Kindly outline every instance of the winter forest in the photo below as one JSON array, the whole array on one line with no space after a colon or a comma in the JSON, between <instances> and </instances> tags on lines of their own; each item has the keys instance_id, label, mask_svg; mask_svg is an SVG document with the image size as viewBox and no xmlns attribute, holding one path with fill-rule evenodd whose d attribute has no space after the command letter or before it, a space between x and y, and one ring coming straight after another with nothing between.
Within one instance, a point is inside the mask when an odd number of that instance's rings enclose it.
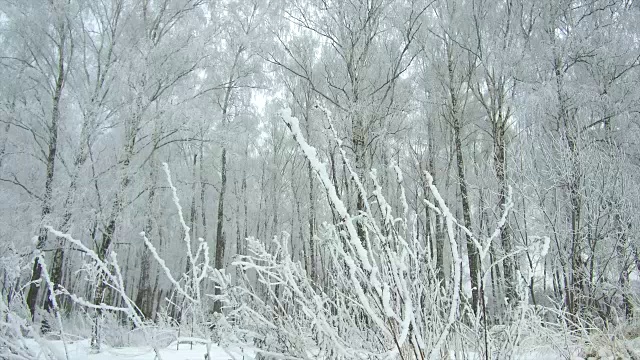
<instances>
[{"instance_id":1,"label":"winter forest","mask_svg":"<svg viewBox=\"0 0 640 360\"><path fill-rule=\"evenodd\" d=\"M529 359L640 359L640 3L634 0L0 0L0 359Z\"/></svg>"}]
</instances>

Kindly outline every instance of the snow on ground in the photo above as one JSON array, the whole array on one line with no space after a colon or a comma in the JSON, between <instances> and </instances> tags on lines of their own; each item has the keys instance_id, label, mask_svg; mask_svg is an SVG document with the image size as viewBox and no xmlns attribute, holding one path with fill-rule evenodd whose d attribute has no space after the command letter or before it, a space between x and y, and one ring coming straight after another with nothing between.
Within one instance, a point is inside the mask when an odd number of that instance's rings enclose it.
<instances>
[{"instance_id":1,"label":"snow on ground","mask_svg":"<svg viewBox=\"0 0 640 360\"><path fill-rule=\"evenodd\" d=\"M98 354L91 354L89 339L66 344L70 355L69 360L156 360L155 353L151 347L132 347L112 348L105 346L102 352ZM200 344L191 346L190 344L181 344L177 350L174 343L160 351L163 360L205 360L206 347ZM210 360L254 360L254 353L250 351L239 349L225 350L217 346L213 346L210 353ZM549 348L516 355L515 360L563 360L567 358ZM44 346L53 351L59 359L65 359L64 352L64 347L61 341L49 341L40 345L33 341L28 344L31 349L40 349ZM451 353L448 360L482 360L483 358L474 352L466 352L462 356ZM579 357L572 357L572 360L583 360Z\"/></svg>"},{"instance_id":2,"label":"snow on ground","mask_svg":"<svg viewBox=\"0 0 640 360\"><path fill-rule=\"evenodd\" d=\"M92 354L90 350L90 343L88 339L86 340L78 341L67 343L67 347L69 354L69 360L156 360L156 355L151 347L134 347L112 348L104 346L102 352L97 354ZM194 344L193 347L189 344L181 344L177 350L175 343L168 347L159 350L163 360L205 360L206 346L201 344ZM212 346L209 360L249 360L254 358L252 352L241 349L228 349L226 350L216 346ZM32 349L35 354L42 353L42 347L45 346L56 355L60 359L65 359L64 350L64 344L60 341L49 341L39 344L34 341L29 341L28 346Z\"/></svg>"},{"instance_id":3,"label":"snow on ground","mask_svg":"<svg viewBox=\"0 0 640 360\"><path fill-rule=\"evenodd\" d=\"M640 359L640 337L632 340L627 340L605 346L601 345L596 347L596 351L591 351L587 354L577 348L572 351L560 351L549 346L544 346L535 350L527 351L521 351L512 358L516 360L564 360L568 358L572 360L598 359L607 360L631 360ZM156 360L156 355L151 347L125 347L117 348L104 345L102 353L94 354L90 352L90 343L88 339L66 343L69 354L69 360ZM206 346L201 344L180 344L177 349L175 342L167 347L160 350L162 360L205 360ZM58 340L54 341L48 340L39 343L32 339L28 339L26 345L31 349L33 354L38 354L38 359L48 359L42 354L46 352L55 354L57 359L66 360L63 343ZM212 346L209 360L253 360L256 353L251 350L237 348L223 349L217 346ZM450 353L448 360L479 360L483 359L475 352L465 352L461 354ZM44 347L47 351L42 351Z\"/></svg>"}]
</instances>

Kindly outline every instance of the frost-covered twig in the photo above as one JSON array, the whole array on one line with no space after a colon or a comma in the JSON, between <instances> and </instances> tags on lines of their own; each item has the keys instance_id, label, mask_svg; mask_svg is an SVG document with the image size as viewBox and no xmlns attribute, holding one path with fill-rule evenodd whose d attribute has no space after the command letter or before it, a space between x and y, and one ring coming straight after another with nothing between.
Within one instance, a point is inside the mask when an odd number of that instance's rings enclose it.
<instances>
[{"instance_id":1,"label":"frost-covered twig","mask_svg":"<svg viewBox=\"0 0 640 360\"><path fill-rule=\"evenodd\" d=\"M408 205L405 197L402 173L398 165L394 166L400 191L401 207L398 218L393 217L395 209L387 202L374 170L369 172L373 185L372 194L380 208L380 218L373 212L369 203L369 195L357 173L353 169L330 118L330 112L321 107L327 116L330 127L348 173L356 185L360 197L364 199L364 210L354 217L348 213L328 175L325 165L318 157L315 149L306 142L296 118L292 117L289 109L282 110L281 116L325 189L330 205L340 216L344 230L334 229L329 236L335 239L327 243L336 272L328 274L333 296L336 302L335 314L329 313L323 316L335 319L332 326L321 320L321 315L325 313L324 302L310 300L324 298L329 295L319 292L322 288L308 287L314 291L302 291L297 285L303 275L290 271L294 266L274 259L261 252L256 253L257 259L268 260L269 266L258 265L249 257L235 264L255 269L261 282L267 285L268 297L281 296L270 291L268 287L274 285L282 286L296 296L296 308L313 322L319 338L327 337L337 344L343 343L339 332L348 324L354 329L359 328L360 316L365 316L369 329L380 336L380 351L356 350L346 344L338 349L338 355L350 358L355 356L354 351L382 358L394 357L398 355L420 358L436 358L450 335L459 311L462 260L457 250L454 227L459 225L431 181L430 185L439 206L432 205L446 221L453 261L449 299L443 298L439 283L429 279L434 272L429 256L425 256L426 247L420 244L416 235L409 234ZM354 222L357 217L364 232L364 239L357 233ZM441 305L446 305L448 312L447 318L441 318ZM433 300L426 301L425 294L433 295ZM280 299L272 299L279 307ZM339 308L347 306L344 314ZM346 265L346 274L340 270ZM273 322L265 320L264 325ZM405 237L413 239L408 242Z\"/></svg>"},{"instance_id":2,"label":"frost-covered twig","mask_svg":"<svg viewBox=\"0 0 640 360\"><path fill-rule=\"evenodd\" d=\"M198 237L198 245L194 253L191 241L190 229L186 223L176 188L173 183L170 170L167 163L163 163L163 167L165 172L167 181L171 190L173 203L177 210L179 221L183 231L183 239L186 245L187 259L187 271L183 275L183 279L186 279L186 286L181 285L179 280L174 277L165 262L144 232L140 233L144 241L145 245L161 268L167 278L171 283L176 292L183 296L185 300L191 304L190 308L192 313L192 326L195 322L197 313L205 313L203 298L211 298L215 301L222 301L225 297L220 295L214 296L210 296L202 293L202 285L205 280L213 281L218 287L226 287L228 281L224 274L221 270L215 269L210 265L210 257L208 245L204 239ZM212 344L209 340L208 347Z\"/></svg>"},{"instance_id":3,"label":"frost-covered twig","mask_svg":"<svg viewBox=\"0 0 640 360\"><path fill-rule=\"evenodd\" d=\"M354 222L342 200L338 196L336 191L327 172L325 164L318 159L316 149L309 145L302 134L297 118L291 116L291 110L287 108L281 111L280 115L290 130L301 149L313 168L328 194L332 205L338 213L347 228L352 246L356 249L359 259L362 263L364 270L371 272L372 268L367 251L362 244L357 232Z\"/></svg>"},{"instance_id":4,"label":"frost-covered twig","mask_svg":"<svg viewBox=\"0 0 640 360\"><path fill-rule=\"evenodd\" d=\"M299 126L298 119L291 117L291 109L283 109L280 114L283 120L289 128L295 139L315 171L329 196L332 205L343 220L349 235L350 245L355 249L364 270L372 274L374 268L370 263L368 251L364 247L358 234L353 219L347 210L344 204L337 194L335 187L333 185L327 172L325 164L319 160L316 153L316 149L309 145L304 138ZM371 309L371 305L357 276L358 268L356 264L352 258L346 254L344 260L348 267L351 280L357 295L363 306L367 311L376 325L385 332L388 332L384 321Z\"/></svg>"},{"instance_id":5,"label":"frost-covered twig","mask_svg":"<svg viewBox=\"0 0 640 360\"><path fill-rule=\"evenodd\" d=\"M69 353L66 340L64 335L64 331L60 314L53 282L51 280L42 253L37 256L37 261L40 265L42 270L42 277L46 282L48 287L49 299L51 301L52 307L60 332L60 338L63 344L65 355L66 360L69 360Z\"/></svg>"},{"instance_id":6,"label":"frost-covered twig","mask_svg":"<svg viewBox=\"0 0 640 360\"><path fill-rule=\"evenodd\" d=\"M169 167L167 163L163 163L163 168L166 175L167 181L171 190L173 202L177 210L179 219L184 235L183 240L185 243L187 256L192 273L192 284L194 293L199 295L199 283L196 279L200 278L197 272L196 259L192 250L191 243L190 229L185 220L179 198L177 194L177 190L172 181ZM193 301L193 297L189 300ZM203 271L207 271L204 268Z\"/></svg>"},{"instance_id":7,"label":"frost-covered twig","mask_svg":"<svg viewBox=\"0 0 640 360\"><path fill-rule=\"evenodd\" d=\"M453 275L452 300L449 311L449 316L445 328L440 335L436 344L429 354L429 359L434 360L439 357L440 350L449 333L452 325L456 321L460 302L460 291L461 273L462 259L458 252L458 245L455 239L455 234L453 226L454 222L454 218L441 195L436 187L433 183L433 177L426 171L427 184L437 202L442 213L445 219L451 249L454 271Z\"/></svg>"},{"instance_id":8,"label":"frost-covered twig","mask_svg":"<svg viewBox=\"0 0 640 360\"><path fill-rule=\"evenodd\" d=\"M163 271L168 280L171 282L174 287L179 293L190 301L197 303L201 300L193 297L189 294L187 292L172 275L170 269L167 267L166 262L158 253L156 249L147 237L145 232L141 232L140 235L142 237L147 248L151 253L154 258Z\"/></svg>"},{"instance_id":9,"label":"frost-covered twig","mask_svg":"<svg viewBox=\"0 0 640 360\"><path fill-rule=\"evenodd\" d=\"M92 259L94 263L100 271L106 278L104 281L120 296L126 306L124 307L117 307L106 304L93 304L70 292L60 285L58 291L69 296L71 300L82 306L98 310L119 311L125 313L129 319L133 322L136 327L144 328L144 321L140 315L136 305L129 297L126 292L120 268L117 261L117 255L114 251L110 253L110 261L100 259L97 253L87 247L80 241L74 238L69 234L63 233L48 226L48 231L58 237L66 240L77 247ZM156 354L156 359L162 360L158 347L152 344L152 348ZM145 337L149 337L146 331L144 331ZM112 273L110 266L114 270Z\"/></svg>"}]
</instances>

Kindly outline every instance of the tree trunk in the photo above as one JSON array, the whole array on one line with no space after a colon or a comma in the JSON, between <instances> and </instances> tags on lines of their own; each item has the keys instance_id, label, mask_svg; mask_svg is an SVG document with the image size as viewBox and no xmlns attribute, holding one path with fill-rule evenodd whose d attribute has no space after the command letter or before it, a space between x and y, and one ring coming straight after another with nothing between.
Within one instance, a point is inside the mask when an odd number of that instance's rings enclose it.
<instances>
[{"instance_id":1,"label":"tree trunk","mask_svg":"<svg viewBox=\"0 0 640 360\"><path fill-rule=\"evenodd\" d=\"M568 100L564 92L564 75L562 62L556 55L554 65L554 71L556 79L556 86L558 105L558 126L564 133L564 139L568 148L570 165L569 172L568 194L570 209L570 253L571 265L566 297L566 306L569 313L575 315L579 312L581 300L579 297L585 282L584 266L581 258L582 246L581 223L582 207L581 184L582 179L577 136L578 132L575 122L575 109L568 108Z\"/></svg>"},{"instance_id":2,"label":"tree trunk","mask_svg":"<svg viewBox=\"0 0 640 360\"><path fill-rule=\"evenodd\" d=\"M118 222L118 220L124 208L125 198L126 191L130 183L129 166L134 153L137 135L138 126L142 116L141 97L136 100L136 112L127 127L126 134L126 138L123 161L120 167L120 177L119 186L115 195L111 211L108 218L107 225L102 234L101 242L98 245L97 254L100 260L104 261L110 249ZM98 353L101 349L101 332L102 310L97 308L95 316L92 333L91 348ZM98 280L94 297L94 304L99 304L103 302L106 288L106 284L103 280Z\"/></svg>"},{"instance_id":3,"label":"tree trunk","mask_svg":"<svg viewBox=\"0 0 640 360\"><path fill-rule=\"evenodd\" d=\"M215 264L215 269L224 269L225 267L224 261L226 240L224 234L224 203L226 190L227 176L227 154L226 145L223 145L221 155L220 166L221 180L217 213L216 241ZM226 92L222 112L222 123L223 127L226 125L228 108L232 89L231 85L228 85ZM214 304L214 312L219 313L221 312L221 302L217 300ZM220 288L216 287L214 291L215 295L220 295Z\"/></svg>"},{"instance_id":4,"label":"tree trunk","mask_svg":"<svg viewBox=\"0 0 640 360\"><path fill-rule=\"evenodd\" d=\"M2 170L2 167L4 158L6 151L7 139L8 141L9 134L11 127L11 122L7 121L6 125L4 127L4 131L2 135L2 142L0 145L0 170Z\"/></svg>"},{"instance_id":5,"label":"tree trunk","mask_svg":"<svg viewBox=\"0 0 640 360\"><path fill-rule=\"evenodd\" d=\"M365 142L364 125L362 115L357 114L352 121L353 121L352 132L352 140L355 157L355 172L364 186L365 180L366 163ZM365 200L360 192L358 187L354 184L353 188L357 196L356 205L356 214L359 215L360 213L365 211ZM359 221L357 221L357 234L364 247L366 246L364 225Z\"/></svg>"},{"instance_id":6,"label":"tree trunk","mask_svg":"<svg viewBox=\"0 0 640 360\"><path fill-rule=\"evenodd\" d=\"M226 189L226 148L223 148L221 158L221 183L218 206L217 215L216 241L215 264L215 269L224 269L225 267L224 261L225 241L223 229L224 219L224 200ZM222 305L220 301L216 301L214 304L214 312L220 313ZM220 288L216 286L215 295L220 295Z\"/></svg>"},{"instance_id":7,"label":"tree trunk","mask_svg":"<svg viewBox=\"0 0 640 360\"><path fill-rule=\"evenodd\" d=\"M226 190L227 174L227 153L226 144L223 143L220 164L221 182L218 205L217 214L216 240L215 265L215 269L224 269L225 249L226 241L224 231L224 203ZM222 109L222 129L226 129L227 117L234 81L234 74L240 55L245 48L241 47L236 52L233 64L230 73L228 83L225 93ZM219 300L214 303L214 312L220 313L222 305ZM220 295L220 288L216 287L214 291L214 295Z\"/></svg>"},{"instance_id":8,"label":"tree trunk","mask_svg":"<svg viewBox=\"0 0 640 360\"><path fill-rule=\"evenodd\" d=\"M243 238L245 241L248 237L248 209L247 186L247 178L246 169L248 161L248 144L245 150L245 167L243 167L243 176L242 181L241 188L243 199L243 203L244 223L243 228L244 226Z\"/></svg>"},{"instance_id":9,"label":"tree trunk","mask_svg":"<svg viewBox=\"0 0 640 360\"><path fill-rule=\"evenodd\" d=\"M454 143L456 158L457 172L462 202L462 207L464 226L471 230L471 210L469 200L469 195L465 172L464 159L462 148L461 134L462 130L460 107L458 96L454 88L455 84L454 67L451 47L447 45L447 60L448 80L449 102L448 117L453 129ZM467 233L465 233L466 246L470 273L470 279L472 291L472 308L477 314L480 296L479 292L480 288L478 279L480 259L479 260L478 250Z\"/></svg>"},{"instance_id":10,"label":"tree trunk","mask_svg":"<svg viewBox=\"0 0 640 360\"><path fill-rule=\"evenodd\" d=\"M241 200L241 196L240 192L238 188L238 182L236 177L234 180L234 190L236 201L235 213L234 214L236 226L236 255L242 254L242 233L240 221L241 212L240 208Z\"/></svg>"},{"instance_id":11,"label":"tree trunk","mask_svg":"<svg viewBox=\"0 0 640 360\"><path fill-rule=\"evenodd\" d=\"M463 155L461 141L461 131L459 121L454 121L454 134L455 148L457 160L457 169L459 181L459 187L461 195L464 226L470 229L471 219L471 213L469 201L468 189L465 175ZM478 250L468 234L465 233L466 245L469 265L470 277L472 292L472 308L477 314L478 308L478 304L481 294L479 294L479 283L478 279L480 258L479 260Z\"/></svg>"},{"instance_id":12,"label":"tree trunk","mask_svg":"<svg viewBox=\"0 0 640 360\"><path fill-rule=\"evenodd\" d=\"M434 245L436 255L436 274L442 286L445 286L444 259L444 249L445 239L441 224L437 216L429 207L425 205L425 217L426 221L425 234L425 241L427 241L427 236ZM433 178L433 184L436 185L435 175L436 171L435 166L435 149L434 144L435 140L433 126L432 122L427 122L428 139L427 158L428 156L427 162L428 170ZM431 192L428 188L425 178L423 181L423 190L425 198L433 200ZM420 174L420 176L424 176L424 174Z\"/></svg>"},{"instance_id":13,"label":"tree trunk","mask_svg":"<svg viewBox=\"0 0 640 360\"><path fill-rule=\"evenodd\" d=\"M200 163L199 167L200 173L199 177L200 179L200 200L202 228L202 238L207 241L208 235L206 211L206 204L207 204L206 200L205 177L204 179L205 174L203 166L204 162L204 146L202 141L200 144Z\"/></svg>"},{"instance_id":14,"label":"tree trunk","mask_svg":"<svg viewBox=\"0 0 640 360\"><path fill-rule=\"evenodd\" d=\"M94 117L93 113L89 113L84 119L80 136L80 143L79 150L74 159L72 179L68 188L63 207L64 213L61 223L58 230L64 233L68 232L71 219L73 214L72 212L76 199L75 197L78 185L81 169L88 158L89 152L89 121ZM58 238L56 242L50 277L55 290L61 284L63 271L64 259L64 251L65 251L63 239ZM45 310L49 312L53 305L49 299L51 295L47 288L47 299L45 302Z\"/></svg>"},{"instance_id":15,"label":"tree trunk","mask_svg":"<svg viewBox=\"0 0 640 360\"><path fill-rule=\"evenodd\" d=\"M506 122L509 117L503 117L501 113L501 109L498 109L499 114L494 122L493 128L494 150L493 148L494 164L494 169L497 178L499 189L498 213L501 214L507 205L508 187L506 175L507 166L506 151ZM507 221L501 230L500 236L502 248L504 253L503 268L503 272L505 283L505 294L509 305L517 304L518 296L516 292L515 267L514 259L509 255L512 251L512 239L511 230Z\"/></svg>"},{"instance_id":16,"label":"tree trunk","mask_svg":"<svg viewBox=\"0 0 640 360\"><path fill-rule=\"evenodd\" d=\"M59 24L57 28L60 37L57 48L58 55L57 74L55 81L55 86L52 99L52 107L51 122L48 127L49 134L48 145L48 151L46 161L45 189L42 201L41 218L42 225L44 224L51 212L52 193L55 170L55 164L58 142L58 133L60 122L60 103L66 75L65 72L65 48L67 40L67 32L65 24ZM42 269L37 258L34 262L32 271L31 282L27 296L26 302L32 317L34 320L40 284L36 282L41 279ZM42 226L40 226L36 249L39 251L43 250L46 244L48 231ZM50 303L47 308L52 308Z\"/></svg>"},{"instance_id":17,"label":"tree trunk","mask_svg":"<svg viewBox=\"0 0 640 360\"><path fill-rule=\"evenodd\" d=\"M141 249L140 266L140 278L138 284L138 292L136 296L135 302L141 311L143 316L150 320L153 316L153 309L154 295L152 292L150 273L151 262L149 250L143 245ZM150 166L147 205L148 216L145 231L146 235L149 239L153 238L152 233L155 214L156 202L156 192L158 173L158 165L154 155L152 155ZM159 136L159 132L155 131L155 136Z\"/></svg>"}]
</instances>

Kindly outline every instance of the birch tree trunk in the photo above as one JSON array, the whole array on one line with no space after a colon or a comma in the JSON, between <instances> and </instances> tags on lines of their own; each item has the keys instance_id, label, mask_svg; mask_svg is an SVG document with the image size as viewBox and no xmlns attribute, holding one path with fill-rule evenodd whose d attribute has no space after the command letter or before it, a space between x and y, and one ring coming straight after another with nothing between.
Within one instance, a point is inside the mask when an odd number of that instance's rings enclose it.
<instances>
[{"instance_id":1,"label":"birch tree trunk","mask_svg":"<svg viewBox=\"0 0 640 360\"><path fill-rule=\"evenodd\" d=\"M225 252L226 240L224 236L224 205L227 183L227 153L226 144L223 143L220 161L220 169L221 181L217 212L217 217L215 255L215 269L225 269ZM226 127L227 116L231 94L233 86L233 77L238 58L242 50L236 53L233 67L232 65L231 73L224 97L224 101L222 109L222 129ZM215 301L213 311L220 314L222 305L221 301ZM215 295L220 295L220 288L216 287L214 291Z\"/></svg>"},{"instance_id":2,"label":"birch tree trunk","mask_svg":"<svg viewBox=\"0 0 640 360\"><path fill-rule=\"evenodd\" d=\"M39 232L36 247L37 251L42 251L47 244L48 232L44 226L52 210L52 203L53 183L55 172L56 155L58 150L58 133L61 121L60 116L61 97L68 72L66 65L68 60L66 52L72 49L71 39L69 37L69 27L65 20L60 20L56 26L57 44L56 50L57 54L57 60L52 98L51 118L47 128L48 132L48 150L46 158L46 168L44 192L42 197L41 218L42 223ZM37 258L34 262L32 271L31 282L26 301L33 320L35 316L39 291L39 285L37 281L41 280L42 268ZM51 308L51 304L47 304L47 308ZM49 303L50 299L45 301ZM70 49L66 49L69 45Z\"/></svg>"},{"instance_id":3,"label":"birch tree trunk","mask_svg":"<svg viewBox=\"0 0 640 360\"><path fill-rule=\"evenodd\" d=\"M452 127L454 140L454 148L456 159L456 165L460 194L461 193L463 225L471 230L471 211L468 187L465 171L464 158L462 142L462 113L460 109L464 107L464 100L460 99L456 88L455 69L453 55L452 44L447 43L447 47L448 97L449 97L447 113L448 120ZM472 296L472 308L474 312L478 312L479 299L481 299L479 279L480 261L477 248L467 233L465 233L466 247L469 267Z\"/></svg>"}]
</instances>

